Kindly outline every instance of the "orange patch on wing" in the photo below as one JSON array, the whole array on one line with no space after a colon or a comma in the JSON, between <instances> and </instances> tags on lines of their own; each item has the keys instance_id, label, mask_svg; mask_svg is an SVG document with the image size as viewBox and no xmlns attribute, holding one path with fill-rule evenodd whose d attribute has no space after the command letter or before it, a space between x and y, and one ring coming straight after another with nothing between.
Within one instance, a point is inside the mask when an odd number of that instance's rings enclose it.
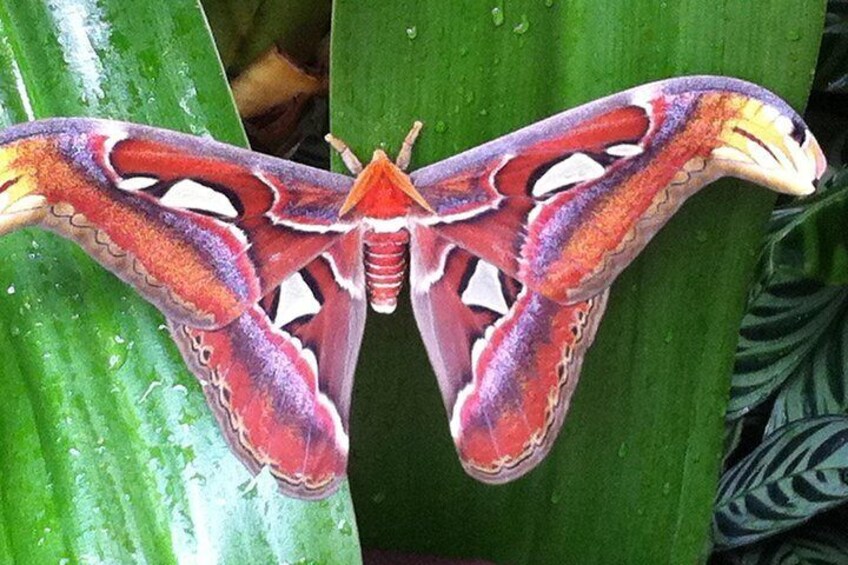
<instances>
[{"instance_id":1,"label":"orange patch on wing","mask_svg":"<svg viewBox=\"0 0 848 565\"><path fill-rule=\"evenodd\" d=\"M108 234L111 249L131 254L144 268L153 285L166 287L182 301L192 305L201 313L210 314L219 322L228 321L239 314L255 298L251 295L243 301L229 288L221 282L217 274L178 230L153 219L136 206L118 197L121 193L109 187L102 186L69 160L52 141L40 138L33 138L20 143L16 167L31 174L35 190L46 198L49 205L69 208L75 213L70 223L80 229L88 229ZM235 236L215 223L212 219L199 216L195 222L217 234L241 270L250 275L253 270L248 258L242 253L243 245Z\"/></svg>"},{"instance_id":2,"label":"orange patch on wing","mask_svg":"<svg viewBox=\"0 0 848 565\"><path fill-rule=\"evenodd\" d=\"M739 97L725 94L708 94L701 98L693 114L682 129L663 145L653 158L652 166L639 169L603 197L562 249L559 260L550 266L550 274L538 290L555 300L562 296L565 290L579 287L585 277L596 269L610 251L615 249L671 182L675 175L690 160L697 157L708 158L712 150L720 144L719 135L725 122L735 116L741 108Z\"/></svg>"}]
</instances>

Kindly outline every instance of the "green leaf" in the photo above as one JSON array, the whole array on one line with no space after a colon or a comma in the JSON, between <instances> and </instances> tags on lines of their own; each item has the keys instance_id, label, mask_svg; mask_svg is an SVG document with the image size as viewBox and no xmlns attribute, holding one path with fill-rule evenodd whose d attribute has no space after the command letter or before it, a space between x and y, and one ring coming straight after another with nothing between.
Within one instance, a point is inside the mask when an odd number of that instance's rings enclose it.
<instances>
[{"instance_id":1,"label":"green leaf","mask_svg":"<svg viewBox=\"0 0 848 565\"><path fill-rule=\"evenodd\" d=\"M838 285L848 285L848 234L844 228L844 220L848 215L848 168L834 173L814 197L800 201L793 206L776 209L762 256L761 276L768 278L786 277L815 279L827 284Z\"/></svg>"},{"instance_id":2,"label":"green leaf","mask_svg":"<svg viewBox=\"0 0 848 565\"><path fill-rule=\"evenodd\" d=\"M780 391L767 431L773 430L791 421L808 416L848 412L848 362L844 356L848 318L848 285L829 286L808 278L816 274L827 279L839 279L848 264L848 241L844 239L843 219L848 210L848 170L834 174L817 196L788 207L775 209L760 261L759 278L749 298L748 310L742 321L727 417L732 420L740 417Z\"/></svg>"},{"instance_id":3,"label":"green leaf","mask_svg":"<svg viewBox=\"0 0 848 565\"><path fill-rule=\"evenodd\" d=\"M722 462L722 467L726 466L729 457L734 454L741 441L745 423L745 419L740 418L726 421L724 428L723 447L724 456Z\"/></svg>"},{"instance_id":4,"label":"green leaf","mask_svg":"<svg viewBox=\"0 0 848 565\"><path fill-rule=\"evenodd\" d=\"M829 287L810 280L790 280L771 284L752 300L742 322L727 414L728 419L739 418L767 399L796 374L812 369L818 351L833 339L835 330L841 327L848 307L848 287Z\"/></svg>"},{"instance_id":5,"label":"green leaf","mask_svg":"<svg viewBox=\"0 0 848 565\"><path fill-rule=\"evenodd\" d=\"M713 525L714 542L718 548L734 547L751 543L794 526L848 499L848 416L829 416L798 421L778 430L766 438L764 442L723 476L719 486Z\"/></svg>"},{"instance_id":6,"label":"green leaf","mask_svg":"<svg viewBox=\"0 0 848 565\"><path fill-rule=\"evenodd\" d=\"M689 202L613 287L610 307L588 359L563 432L544 465L521 480L499 487L480 485L464 475L456 458L434 379L406 302L391 319L374 316L366 333L353 405L351 479L364 546L522 563L692 563L704 552L721 455L722 425L729 376L746 289L772 199L765 191L726 181L708 189ZM821 30L825 3L802 0L777 0L766 5L750 2L621 2L616 0L420 1L412 3L340 0L334 4L331 92L332 130L364 158L381 143L394 152L414 119L424 120L425 128L412 160L414 169L575 105L647 81L680 74L717 73L744 77L768 86L800 107L806 97Z\"/></svg>"},{"instance_id":7,"label":"green leaf","mask_svg":"<svg viewBox=\"0 0 848 565\"><path fill-rule=\"evenodd\" d=\"M360 560L352 509L346 491L318 505L282 498L267 473L254 480L226 447L197 382L186 370L167 333L161 315L74 246L42 231L25 231L0 239L0 369L4 386L0 410L0 562L42 563L83 562L113 563L214 561L224 563L256 563L289 561L354 563ZM202 13L194 0L148 1L6 0L0 3L0 113L5 123L55 115L97 115L158 124L244 144L244 138Z\"/></svg>"}]
</instances>

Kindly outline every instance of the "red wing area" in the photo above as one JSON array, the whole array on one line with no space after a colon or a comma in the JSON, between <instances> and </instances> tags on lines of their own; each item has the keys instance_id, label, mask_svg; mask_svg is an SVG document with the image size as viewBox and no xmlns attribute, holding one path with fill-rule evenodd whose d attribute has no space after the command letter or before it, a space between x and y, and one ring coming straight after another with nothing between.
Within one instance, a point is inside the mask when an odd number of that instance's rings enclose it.
<instances>
[{"instance_id":1,"label":"red wing area","mask_svg":"<svg viewBox=\"0 0 848 565\"><path fill-rule=\"evenodd\" d=\"M414 312L431 361L434 367L450 422L450 429L463 466L470 475L484 482L499 483L509 481L533 469L546 455L558 434L579 378L584 353L592 342L606 303L606 292L589 300L568 305L558 304L520 285L490 264L440 238L425 228L415 231L411 248L411 281Z\"/></svg>"},{"instance_id":2,"label":"red wing area","mask_svg":"<svg viewBox=\"0 0 848 565\"><path fill-rule=\"evenodd\" d=\"M286 278L277 289L230 324L218 330L207 331L171 323L172 333L190 367L203 383L208 402L215 414L228 441L245 465L255 473L267 465L285 494L306 499L322 498L332 493L345 476L348 447L348 419L353 376L364 327L366 308L360 237L355 231L303 268Z\"/></svg>"},{"instance_id":3,"label":"red wing area","mask_svg":"<svg viewBox=\"0 0 848 565\"><path fill-rule=\"evenodd\" d=\"M85 119L56 119L10 127L0 135L0 234L25 225L41 225L77 242L103 265L134 286L172 320L207 329L223 326L248 309L282 280L312 260L352 228L337 221L338 210L353 179L245 151L209 140L133 124Z\"/></svg>"},{"instance_id":4,"label":"red wing area","mask_svg":"<svg viewBox=\"0 0 848 565\"><path fill-rule=\"evenodd\" d=\"M817 143L798 115L778 97L750 83L722 77L692 77L649 84L565 112L412 174L413 183L437 214L417 219L441 235L557 302L573 302L587 299L606 289L690 195L719 176L734 175L789 194L808 194L825 169L824 159Z\"/></svg>"}]
</instances>

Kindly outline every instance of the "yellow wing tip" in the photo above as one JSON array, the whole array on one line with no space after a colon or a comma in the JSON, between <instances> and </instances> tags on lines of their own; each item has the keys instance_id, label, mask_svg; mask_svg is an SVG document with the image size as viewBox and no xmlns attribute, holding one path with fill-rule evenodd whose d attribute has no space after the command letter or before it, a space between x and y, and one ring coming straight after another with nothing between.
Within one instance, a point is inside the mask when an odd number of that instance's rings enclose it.
<instances>
[{"instance_id":1,"label":"yellow wing tip","mask_svg":"<svg viewBox=\"0 0 848 565\"><path fill-rule=\"evenodd\" d=\"M725 174L744 179L768 188L778 193L801 197L812 194L816 191L814 183L815 179L805 178L799 175L794 171L789 172L781 169L766 169L753 162L746 162L736 159L725 159L717 157L722 162L721 167Z\"/></svg>"},{"instance_id":2,"label":"yellow wing tip","mask_svg":"<svg viewBox=\"0 0 848 565\"><path fill-rule=\"evenodd\" d=\"M21 165L21 152L16 144L0 147L0 235L37 223L41 220L46 212L47 198L39 193L34 169L34 165L25 164Z\"/></svg>"},{"instance_id":3,"label":"yellow wing tip","mask_svg":"<svg viewBox=\"0 0 848 565\"><path fill-rule=\"evenodd\" d=\"M793 121L773 107L758 103L759 107L752 110L747 105L737 118L727 122L719 137L720 145L712 150L712 156L725 172L765 186L777 192L797 196L806 196L815 192L815 183L824 173L827 167L826 159L816 139L808 129L804 130L799 142Z\"/></svg>"}]
</instances>

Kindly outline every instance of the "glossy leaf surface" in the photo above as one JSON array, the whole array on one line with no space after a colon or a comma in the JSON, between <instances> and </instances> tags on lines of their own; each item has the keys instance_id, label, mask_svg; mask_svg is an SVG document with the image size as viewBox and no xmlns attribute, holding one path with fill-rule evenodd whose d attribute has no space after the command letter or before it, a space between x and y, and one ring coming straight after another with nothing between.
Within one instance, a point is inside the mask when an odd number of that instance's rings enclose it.
<instances>
[{"instance_id":1,"label":"glossy leaf surface","mask_svg":"<svg viewBox=\"0 0 848 565\"><path fill-rule=\"evenodd\" d=\"M44 232L28 231L0 239L0 367L5 388L0 404L0 562L42 563L77 562L278 562L304 560L350 563L360 560L350 499L344 493L318 505L280 497L269 475L254 480L229 451L206 404L198 381L186 371L158 313L127 287L95 265L81 250ZM4 124L54 115L91 115L147 122L243 144L244 139L203 15L194 1L128 2L113 0L31 2L0 1L0 107Z\"/></svg>"},{"instance_id":2,"label":"glossy leaf surface","mask_svg":"<svg viewBox=\"0 0 848 565\"><path fill-rule=\"evenodd\" d=\"M394 317L369 324L357 379L352 422L352 483L365 546L524 563L694 562L705 548L721 451L722 419L739 318L762 227L773 200L762 191L734 183L721 183L692 200L613 287L610 308L588 359L572 409L557 444L543 466L514 484L498 487L480 486L464 475L457 462L434 380L407 305ZM824 2L782 0L769 5L674 2L629 4L613 1L437 2L397 3L345 0L335 3L331 81L332 129L365 158L381 142L393 153L414 118L424 120L425 128L412 160L414 169L569 107L647 81L680 74L708 73L729 74L762 83L802 107L821 31Z\"/></svg>"}]
</instances>

